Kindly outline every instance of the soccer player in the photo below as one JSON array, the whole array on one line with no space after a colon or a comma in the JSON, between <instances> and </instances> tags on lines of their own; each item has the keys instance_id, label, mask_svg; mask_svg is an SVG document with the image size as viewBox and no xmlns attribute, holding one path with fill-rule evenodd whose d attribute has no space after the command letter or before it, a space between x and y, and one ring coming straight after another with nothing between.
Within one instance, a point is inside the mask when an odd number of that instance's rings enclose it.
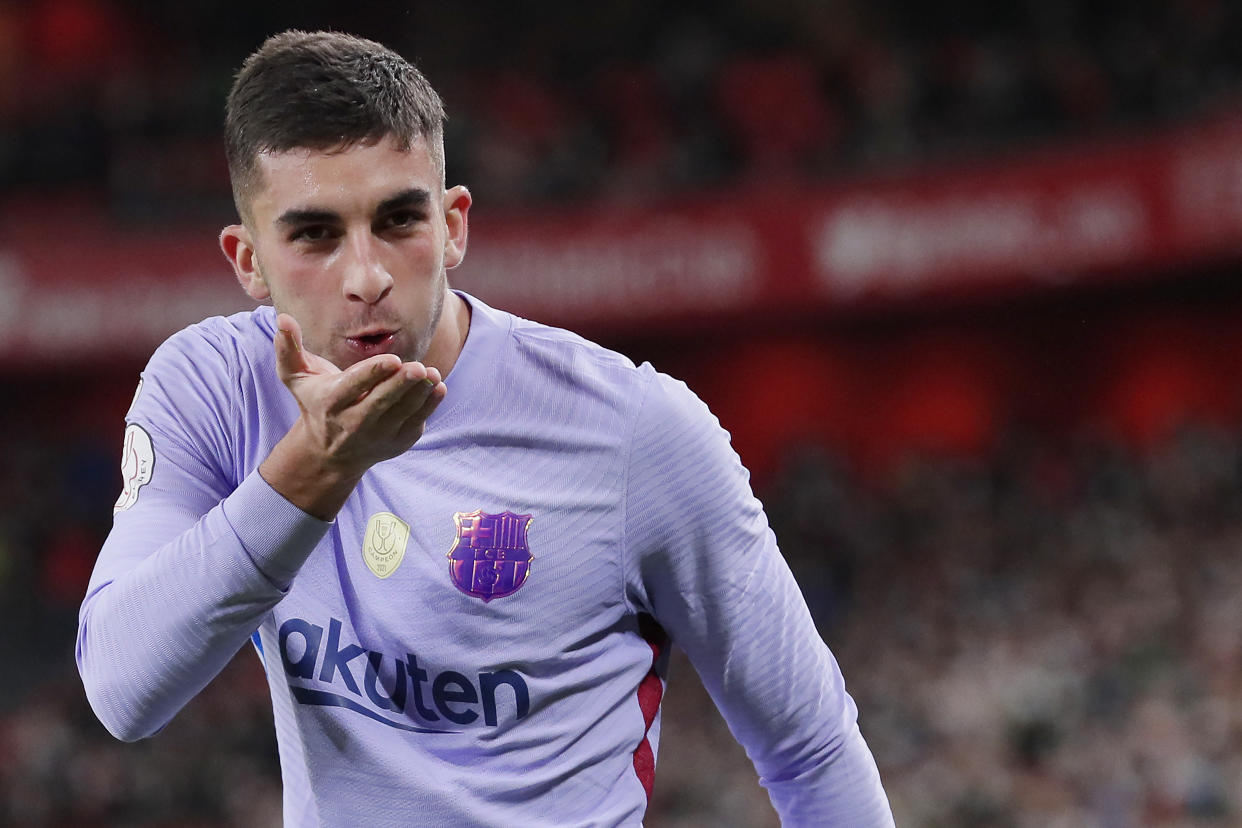
<instances>
[{"instance_id":1,"label":"soccer player","mask_svg":"<svg viewBox=\"0 0 1242 828\"><path fill-rule=\"evenodd\" d=\"M338 33L287 32L270 39L244 63L228 99L225 142L240 223L223 229L220 243L247 294L272 306L199 323L172 336L152 355L127 416L121 497L80 613L77 661L92 708L113 735L128 741L154 735L251 639L264 660L274 709L288 826L612 826L640 824L651 792L670 639L685 650L789 826L891 826L890 809L836 662L818 635L725 431L685 385L562 330L519 319L449 287L445 275L465 254L470 192L445 185L441 101L407 61L378 44Z\"/></svg>"}]
</instances>

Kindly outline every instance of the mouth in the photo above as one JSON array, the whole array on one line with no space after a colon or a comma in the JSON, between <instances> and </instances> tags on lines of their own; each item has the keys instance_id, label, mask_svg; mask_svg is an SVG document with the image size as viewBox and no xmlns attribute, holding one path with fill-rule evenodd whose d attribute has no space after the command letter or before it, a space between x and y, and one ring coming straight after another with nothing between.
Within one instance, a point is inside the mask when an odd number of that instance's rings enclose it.
<instances>
[{"instance_id":1,"label":"mouth","mask_svg":"<svg viewBox=\"0 0 1242 828\"><path fill-rule=\"evenodd\" d=\"M393 330L372 330L346 337L346 341L351 349L364 356L372 356L378 354L390 352L396 337L397 331Z\"/></svg>"}]
</instances>

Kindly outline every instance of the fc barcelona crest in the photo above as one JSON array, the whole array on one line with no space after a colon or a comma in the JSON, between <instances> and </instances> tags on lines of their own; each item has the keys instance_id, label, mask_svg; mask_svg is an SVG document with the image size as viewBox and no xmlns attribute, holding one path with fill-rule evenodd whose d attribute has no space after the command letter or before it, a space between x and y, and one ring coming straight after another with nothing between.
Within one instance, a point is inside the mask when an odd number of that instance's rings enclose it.
<instances>
[{"instance_id":1,"label":"fc barcelona crest","mask_svg":"<svg viewBox=\"0 0 1242 828\"><path fill-rule=\"evenodd\" d=\"M533 516L515 514L509 511L498 514L477 511L455 513L456 539L447 556L450 562L450 575L455 585L462 591L485 602L512 594L523 585L529 574L532 556L527 541L527 531Z\"/></svg>"}]
</instances>

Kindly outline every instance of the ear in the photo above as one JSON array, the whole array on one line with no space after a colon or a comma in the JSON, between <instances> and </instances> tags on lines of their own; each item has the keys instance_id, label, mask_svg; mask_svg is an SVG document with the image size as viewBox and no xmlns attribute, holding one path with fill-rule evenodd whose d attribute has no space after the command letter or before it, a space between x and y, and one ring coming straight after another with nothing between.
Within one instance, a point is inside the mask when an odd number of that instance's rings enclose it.
<instances>
[{"instance_id":1,"label":"ear","mask_svg":"<svg viewBox=\"0 0 1242 828\"><path fill-rule=\"evenodd\" d=\"M468 232L468 212L473 199L466 187L459 185L446 191L444 197L444 209L447 232L444 251L445 255L445 267L451 269L460 264L466 252Z\"/></svg>"},{"instance_id":2,"label":"ear","mask_svg":"<svg viewBox=\"0 0 1242 828\"><path fill-rule=\"evenodd\" d=\"M257 301L262 301L270 298L270 292L259 269L254 247L250 234L243 224L227 225L221 232L219 240L222 251L232 266L240 284L249 296Z\"/></svg>"}]
</instances>

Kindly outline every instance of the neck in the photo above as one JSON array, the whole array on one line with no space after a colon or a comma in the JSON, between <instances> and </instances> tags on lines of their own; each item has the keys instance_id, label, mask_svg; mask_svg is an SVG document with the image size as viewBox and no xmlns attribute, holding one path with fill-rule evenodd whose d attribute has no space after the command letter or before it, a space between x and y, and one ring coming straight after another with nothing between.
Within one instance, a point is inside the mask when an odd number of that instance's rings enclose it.
<instances>
[{"instance_id":1,"label":"neck","mask_svg":"<svg viewBox=\"0 0 1242 828\"><path fill-rule=\"evenodd\" d=\"M471 311L469 305L455 293L446 288L444 305L424 362L427 365L436 367L443 377L447 377L457 362L466 341L471 321Z\"/></svg>"}]
</instances>

